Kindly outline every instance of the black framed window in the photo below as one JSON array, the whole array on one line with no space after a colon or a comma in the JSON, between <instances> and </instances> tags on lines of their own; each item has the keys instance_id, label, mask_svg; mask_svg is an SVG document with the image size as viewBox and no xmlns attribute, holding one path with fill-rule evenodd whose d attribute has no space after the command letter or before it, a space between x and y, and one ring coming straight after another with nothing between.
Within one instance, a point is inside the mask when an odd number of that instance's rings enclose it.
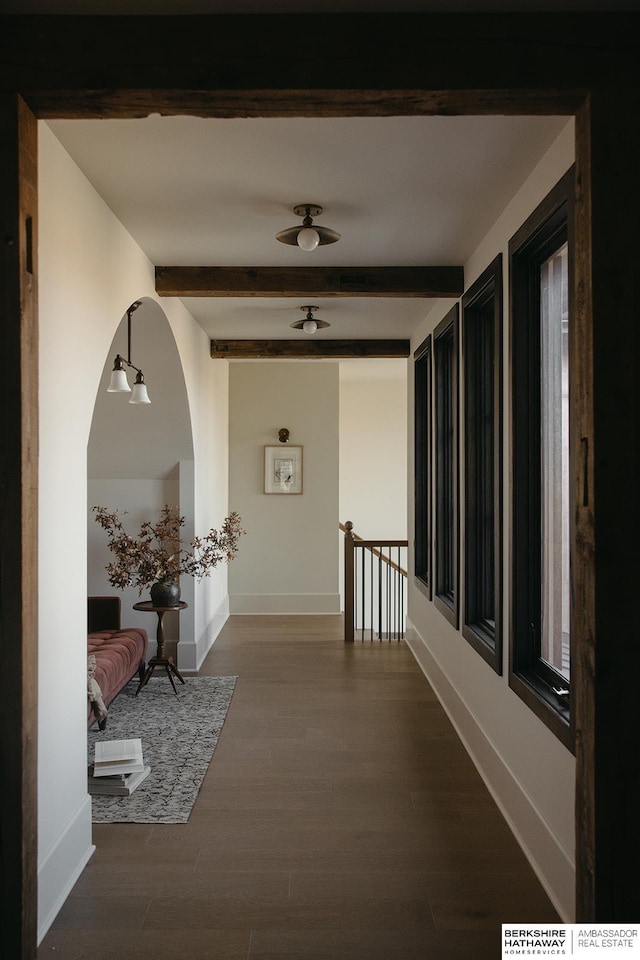
<instances>
[{"instance_id":1,"label":"black framed window","mask_svg":"<svg viewBox=\"0 0 640 960\"><path fill-rule=\"evenodd\" d=\"M458 460L458 365L459 309L457 304L436 328L433 335L434 353L435 415L435 572L434 604L457 629L459 604L458 587L459 559Z\"/></svg>"},{"instance_id":2,"label":"black framed window","mask_svg":"<svg viewBox=\"0 0 640 960\"><path fill-rule=\"evenodd\" d=\"M513 612L509 684L568 747L574 746L570 700L571 635L570 532L571 503L570 466L571 439L569 434L570 390L569 340L571 329L573 173L571 169L510 241L511 287L513 442Z\"/></svg>"},{"instance_id":3,"label":"black framed window","mask_svg":"<svg viewBox=\"0 0 640 960\"><path fill-rule=\"evenodd\" d=\"M502 674L502 320L502 258L501 254L488 267L464 296L462 302L465 464L464 478L465 510L464 567L465 571L463 635L497 673Z\"/></svg>"},{"instance_id":4,"label":"black framed window","mask_svg":"<svg viewBox=\"0 0 640 960\"><path fill-rule=\"evenodd\" d=\"M415 576L420 586L431 600L432 594L431 546L432 538L432 475L431 466L432 444L432 360L431 337L430 335L414 353L414 428L415 512Z\"/></svg>"}]
</instances>

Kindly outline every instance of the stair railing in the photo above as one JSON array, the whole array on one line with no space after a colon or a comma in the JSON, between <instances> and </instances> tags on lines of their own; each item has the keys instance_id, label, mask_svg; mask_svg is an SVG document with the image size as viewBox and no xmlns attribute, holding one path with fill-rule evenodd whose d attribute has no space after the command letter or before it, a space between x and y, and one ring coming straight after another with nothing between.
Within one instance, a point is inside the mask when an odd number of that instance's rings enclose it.
<instances>
[{"instance_id":1,"label":"stair railing","mask_svg":"<svg viewBox=\"0 0 640 960\"><path fill-rule=\"evenodd\" d=\"M406 561L408 540L366 540L354 533L351 521L338 524L344 535L344 642L352 642L356 639L367 640L400 640L404 638L407 585Z\"/></svg>"}]
</instances>

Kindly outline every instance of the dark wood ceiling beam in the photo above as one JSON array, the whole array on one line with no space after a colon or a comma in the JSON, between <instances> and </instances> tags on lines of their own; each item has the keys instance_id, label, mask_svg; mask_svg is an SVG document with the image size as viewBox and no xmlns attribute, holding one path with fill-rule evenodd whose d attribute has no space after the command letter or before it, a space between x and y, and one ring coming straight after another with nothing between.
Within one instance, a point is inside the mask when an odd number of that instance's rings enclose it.
<instances>
[{"instance_id":1,"label":"dark wood ceiling beam","mask_svg":"<svg viewBox=\"0 0 640 960\"><path fill-rule=\"evenodd\" d=\"M337 340L317 339L279 340L211 340L211 357L217 359L279 359L398 358L408 357L410 352L410 340L387 339L381 340Z\"/></svg>"},{"instance_id":2,"label":"dark wood ceiling beam","mask_svg":"<svg viewBox=\"0 0 640 960\"><path fill-rule=\"evenodd\" d=\"M148 89L91 90L73 91L60 95L57 90L39 89L25 95L31 107L41 119L74 119L142 119L152 114L220 119L243 117L267 118L441 116L469 115L482 116L510 115L548 116L559 115L570 116L578 107L587 92L577 87L571 90L474 90L439 90L417 89L381 92L377 89L335 89L313 90L250 89L240 91L219 89L211 90L193 89L177 91L152 87Z\"/></svg>"},{"instance_id":3,"label":"dark wood ceiling beam","mask_svg":"<svg viewBox=\"0 0 640 960\"><path fill-rule=\"evenodd\" d=\"M433 267L200 267L158 266L156 270L156 291L160 296L183 297L296 297L300 296L345 297L354 296L416 298L460 297L464 288L464 272L462 267L455 266Z\"/></svg>"},{"instance_id":4,"label":"dark wood ceiling beam","mask_svg":"<svg viewBox=\"0 0 640 960\"><path fill-rule=\"evenodd\" d=\"M0 88L20 89L38 117L142 117L153 112L202 116L372 116L471 113L570 113L595 79L618 86L633 81L635 61L631 38L638 27L634 14L516 13L492 13L451 13L319 14L313 16L313 57L309 57L309 18L307 14L187 16L9 16L0 18L0 61L10 65L4 76L0 69Z\"/></svg>"}]
</instances>

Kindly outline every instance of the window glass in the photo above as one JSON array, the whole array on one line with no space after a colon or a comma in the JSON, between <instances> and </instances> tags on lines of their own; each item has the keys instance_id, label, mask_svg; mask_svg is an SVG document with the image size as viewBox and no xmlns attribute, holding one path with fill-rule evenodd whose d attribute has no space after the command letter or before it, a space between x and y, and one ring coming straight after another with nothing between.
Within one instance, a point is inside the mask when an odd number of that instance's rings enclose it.
<instances>
[{"instance_id":1,"label":"window glass","mask_svg":"<svg viewBox=\"0 0 640 960\"><path fill-rule=\"evenodd\" d=\"M463 358L465 455L463 480L465 497L464 577L464 598L463 635L475 649L499 674L502 670L502 322L502 256L498 255L463 296Z\"/></svg>"},{"instance_id":2,"label":"window glass","mask_svg":"<svg viewBox=\"0 0 640 960\"><path fill-rule=\"evenodd\" d=\"M459 309L457 304L434 329L435 433L435 560L434 567L435 579L434 602L440 611L457 629L459 613L458 582L458 481L458 361Z\"/></svg>"},{"instance_id":3,"label":"window glass","mask_svg":"<svg viewBox=\"0 0 640 960\"><path fill-rule=\"evenodd\" d=\"M415 575L430 599L432 594L431 559L431 491L432 487L431 466L431 415L432 411L431 388L431 337L428 337L414 354L415 394Z\"/></svg>"},{"instance_id":4,"label":"window glass","mask_svg":"<svg viewBox=\"0 0 640 960\"><path fill-rule=\"evenodd\" d=\"M511 300L512 454L513 470L512 505L512 535L511 626L509 666L509 685L570 750L574 747L575 735L571 685L571 606L575 591L571 589L572 479L570 472L570 411L573 400L572 379L576 375L569 358L574 355L572 319L572 259L574 170L570 169L511 239L509 244Z\"/></svg>"},{"instance_id":5,"label":"window glass","mask_svg":"<svg viewBox=\"0 0 640 960\"><path fill-rule=\"evenodd\" d=\"M437 340L436 367L437 441L437 494L438 498L437 521L438 562L437 579L437 594L448 597L453 603L454 587L454 518L455 483L454 460L454 449L455 436L453 391L454 387L454 349L453 332L451 331Z\"/></svg>"},{"instance_id":6,"label":"window glass","mask_svg":"<svg viewBox=\"0 0 640 960\"><path fill-rule=\"evenodd\" d=\"M568 680L570 676L569 645L570 578L569 561L570 525L569 490L569 373L568 350L568 244L564 244L540 266L541 420L541 483L542 597L541 658Z\"/></svg>"}]
</instances>

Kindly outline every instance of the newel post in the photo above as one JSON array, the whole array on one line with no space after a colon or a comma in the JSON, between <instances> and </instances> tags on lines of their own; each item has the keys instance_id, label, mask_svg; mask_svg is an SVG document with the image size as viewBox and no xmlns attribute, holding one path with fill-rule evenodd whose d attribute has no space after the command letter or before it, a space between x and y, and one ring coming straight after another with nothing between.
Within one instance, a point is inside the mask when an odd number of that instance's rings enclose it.
<instances>
[{"instance_id":1,"label":"newel post","mask_svg":"<svg viewBox=\"0 0 640 960\"><path fill-rule=\"evenodd\" d=\"M353 525L351 521L347 521L344 526L345 531L344 544L344 642L354 642L354 606L355 602L354 563L354 538L352 533Z\"/></svg>"}]
</instances>

